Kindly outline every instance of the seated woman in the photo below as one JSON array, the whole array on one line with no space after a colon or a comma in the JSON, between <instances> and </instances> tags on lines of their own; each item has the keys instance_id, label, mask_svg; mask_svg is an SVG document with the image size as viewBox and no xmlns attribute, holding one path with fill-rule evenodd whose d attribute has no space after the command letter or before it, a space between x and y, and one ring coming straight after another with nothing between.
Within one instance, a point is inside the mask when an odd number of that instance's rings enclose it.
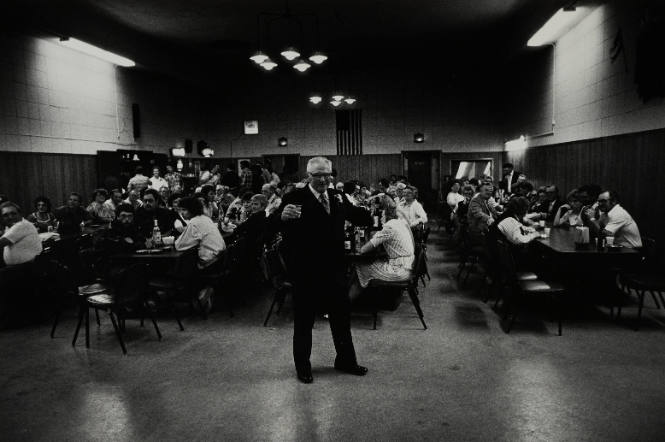
<instances>
[{"instance_id":1,"label":"seated woman","mask_svg":"<svg viewBox=\"0 0 665 442\"><path fill-rule=\"evenodd\" d=\"M368 286L370 280L394 281L405 281L410 278L414 260L414 241L410 227L406 221L397 217L396 205L390 197L381 197L380 208L385 211L386 219L383 229L375 234L360 250L361 254L369 253L381 245L387 254L386 257L367 264L363 263L356 265L356 276L351 286L349 295L352 301Z\"/></svg>"},{"instance_id":2,"label":"seated woman","mask_svg":"<svg viewBox=\"0 0 665 442\"><path fill-rule=\"evenodd\" d=\"M428 220L427 215L422 206L416 199L416 195L417 189L412 186L407 186L403 191L403 197L397 207L397 215L402 219L406 221L410 227L414 227L422 223L427 224Z\"/></svg>"},{"instance_id":3,"label":"seated woman","mask_svg":"<svg viewBox=\"0 0 665 442\"><path fill-rule=\"evenodd\" d=\"M203 195L203 214L207 216L213 220L216 220L219 216L219 210L217 205L215 201L216 196L215 187L211 185L204 185L201 190L201 194Z\"/></svg>"},{"instance_id":4,"label":"seated woman","mask_svg":"<svg viewBox=\"0 0 665 442\"><path fill-rule=\"evenodd\" d=\"M39 196L34 201L36 211L28 215L26 219L36 227L39 233L47 232L49 227L56 228L56 221L55 217L51 211L51 203L49 199L43 196Z\"/></svg>"},{"instance_id":5,"label":"seated woman","mask_svg":"<svg viewBox=\"0 0 665 442\"><path fill-rule=\"evenodd\" d=\"M178 207L181 215L188 222L184 230L175 242L175 250L182 251L194 248L198 248L198 268L204 273L210 272L215 270L219 255L226 247L225 243L215 223L208 217L203 214L203 206L200 200L195 197L188 197L180 199Z\"/></svg>"},{"instance_id":6,"label":"seated woman","mask_svg":"<svg viewBox=\"0 0 665 442\"><path fill-rule=\"evenodd\" d=\"M571 195L569 193L568 204L561 206L555 217L553 225L556 226L569 227L584 226L582 215L583 204L576 192Z\"/></svg>"},{"instance_id":7,"label":"seated woman","mask_svg":"<svg viewBox=\"0 0 665 442\"><path fill-rule=\"evenodd\" d=\"M115 214L109 206L104 204L108 197L108 192L104 189L100 188L95 190L92 196L93 200L86 209L90 215L93 223L97 223L101 224L105 223L109 223L114 220Z\"/></svg>"},{"instance_id":8,"label":"seated woman","mask_svg":"<svg viewBox=\"0 0 665 442\"><path fill-rule=\"evenodd\" d=\"M502 237L511 243L515 245L525 244L539 237L539 233L529 230L521 223L527 213L529 203L527 199L523 197L512 197L509 201L504 212L490 228L488 234L488 240Z\"/></svg>"}]
</instances>

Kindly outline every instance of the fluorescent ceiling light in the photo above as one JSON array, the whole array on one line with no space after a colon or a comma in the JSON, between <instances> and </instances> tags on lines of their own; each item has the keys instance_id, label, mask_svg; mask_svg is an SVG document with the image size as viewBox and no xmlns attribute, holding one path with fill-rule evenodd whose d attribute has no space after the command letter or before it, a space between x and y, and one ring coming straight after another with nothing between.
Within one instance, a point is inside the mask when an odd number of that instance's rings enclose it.
<instances>
[{"instance_id":1,"label":"fluorescent ceiling light","mask_svg":"<svg viewBox=\"0 0 665 442\"><path fill-rule=\"evenodd\" d=\"M527 144L526 137L522 135L517 139L516 139L505 142L505 150L508 151L515 151L524 150L527 148Z\"/></svg>"},{"instance_id":2,"label":"fluorescent ceiling light","mask_svg":"<svg viewBox=\"0 0 665 442\"><path fill-rule=\"evenodd\" d=\"M293 61L295 59L300 56L300 53L296 51L293 47L289 47L282 52L281 53L282 56L289 61Z\"/></svg>"},{"instance_id":3,"label":"fluorescent ceiling light","mask_svg":"<svg viewBox=\"0 0 665 442\"><path fill-rule=\"evenodd\" d=\"M310 56L309 60L318 65L319 65L326 61L328 58L327 56L320 52L316 52Z\"/></svg>"},{"instance_id":4,"label":"fluorescent ceiling light","mask_svg":"<svg viewBox=\"0 0 665 442\"><path fill-rule=\"evenodd\" d=\"M565 8L560 9L528 40L527 45L531 47L547 45L555 42L567 32L575 26L592 11L590 7L576 7L567 11Z\"/></svg>"},{"instance_id":5,"label":"fluorescent ceiling light","mask_svg":"<svg viewBox=\"0 0 665 442\"><path fill-rule=\"evenodd\" d=\"M134 67L135 63L134 61L97 47L74 38L60 38L59 42L65 46L78 51L123 67Z\"/></svg>"}]
</instances>

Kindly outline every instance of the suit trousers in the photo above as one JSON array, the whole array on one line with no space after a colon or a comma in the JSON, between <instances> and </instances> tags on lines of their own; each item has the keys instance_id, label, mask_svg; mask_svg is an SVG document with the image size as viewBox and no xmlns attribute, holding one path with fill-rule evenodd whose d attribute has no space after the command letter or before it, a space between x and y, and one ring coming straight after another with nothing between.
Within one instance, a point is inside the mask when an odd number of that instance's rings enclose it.
<instances>
[{"instance_id":1,"label":"suit trousers","mask_svg":"<svg viewBox=\"0 0 665 442\"><path fill-rule=\"evenodd\" d=\"M338 283L327 284L320 282L316 284L306 283L295 284L294 303L294 320L293 353L296 369L311 369L310 360L312 345L312 330L317 312L324 311L328 313L333 342L337 353L336 363L343 365L353 365L357 364L350 327L350 301L346 289Z\"/></svg>"}]
</instances>

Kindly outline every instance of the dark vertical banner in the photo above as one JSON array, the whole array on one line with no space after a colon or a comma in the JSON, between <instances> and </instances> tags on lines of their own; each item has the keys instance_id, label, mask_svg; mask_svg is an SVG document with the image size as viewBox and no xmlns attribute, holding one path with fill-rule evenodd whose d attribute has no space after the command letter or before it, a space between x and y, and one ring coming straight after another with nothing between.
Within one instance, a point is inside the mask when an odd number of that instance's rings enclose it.
<instances>
[{"instance_id":1,"label":"dark vertical banner","mask_svg":"<svg viewBox=\"0 0 665 442\"><path fill-rule=\"evenodd\" d=\"M348 156L362 154L362 137L361 110L336 110L336 126L337 148L337 155Z\"/></svg>"}]
</instances>

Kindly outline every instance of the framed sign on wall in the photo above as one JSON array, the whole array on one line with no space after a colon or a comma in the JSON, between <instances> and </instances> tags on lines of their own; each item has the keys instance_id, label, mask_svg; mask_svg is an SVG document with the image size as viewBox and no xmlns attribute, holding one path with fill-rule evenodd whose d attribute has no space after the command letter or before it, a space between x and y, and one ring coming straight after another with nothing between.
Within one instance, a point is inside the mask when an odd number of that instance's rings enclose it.
<instances>
[{"instance_id":1,"label":"framed sign on wall","mask_svg":"<svg viewBox=\"0 0 665 442\"><path fill-rule=\"evenodd\" d=\"M253 134L257 134L259 133L258 126L258 121L256 120L248 120L244 121L244 134L247 135Z\"/></svg>"}]
</instances>

